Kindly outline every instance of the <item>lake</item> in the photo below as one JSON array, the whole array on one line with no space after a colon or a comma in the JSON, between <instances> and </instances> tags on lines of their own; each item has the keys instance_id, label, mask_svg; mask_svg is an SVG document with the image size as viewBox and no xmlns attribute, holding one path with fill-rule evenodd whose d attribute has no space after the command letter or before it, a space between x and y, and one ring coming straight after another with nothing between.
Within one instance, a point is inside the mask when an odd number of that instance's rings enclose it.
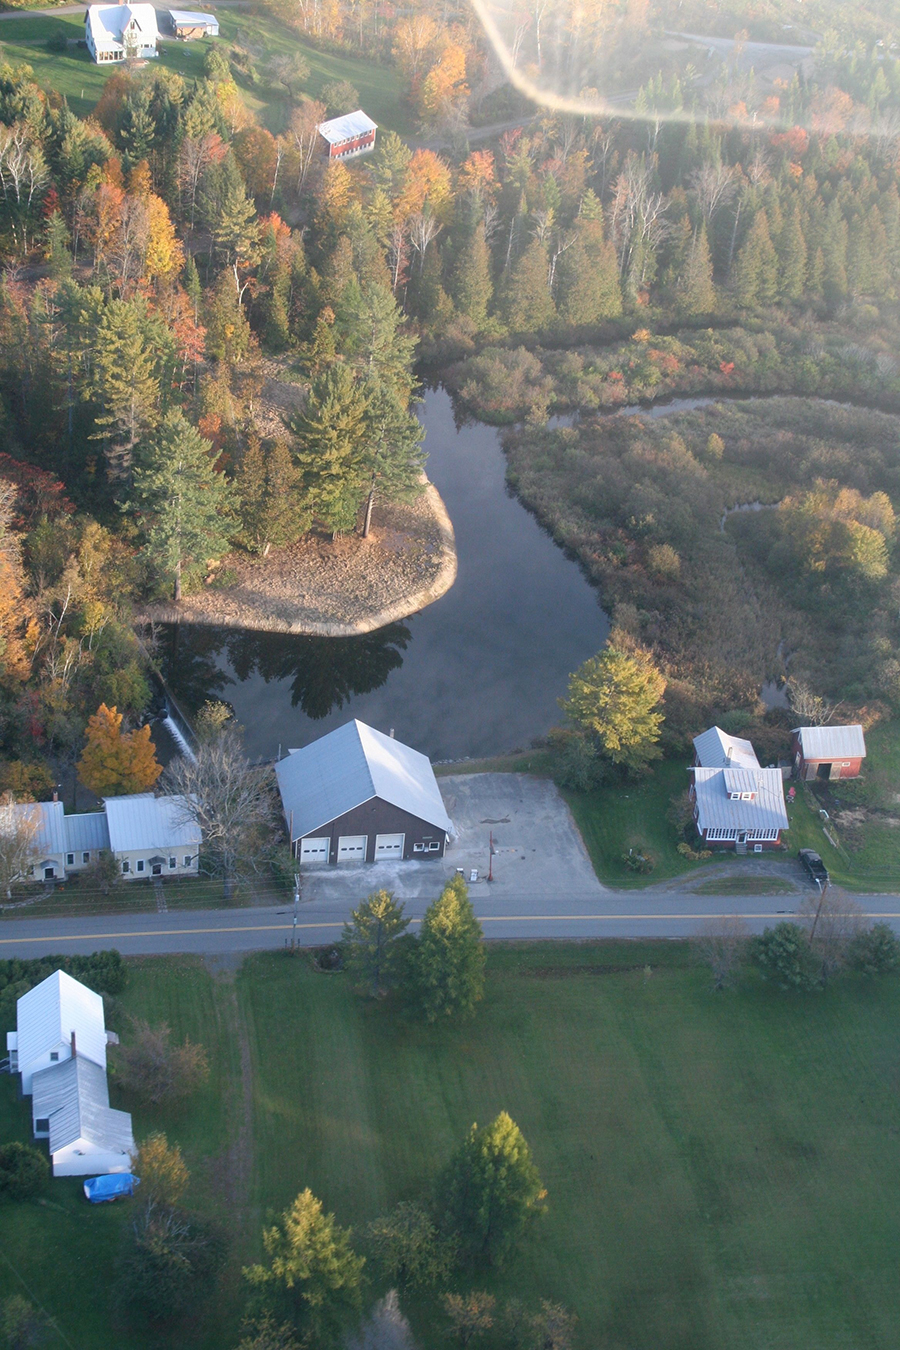
<instances>
[{"instance_id":1,"label":"lake","mask_svg":"<svg viewBox=\"0 0 900 1350\"><path fill-rule=\"evenodd\" d=\"M245 730L248 754L269 759L289 747L300 747L355 716L439 760L478 757L523 748L563 719L556 700L565 693L568 674L603 646L609 626L598 595L581 572L507 489L499 430L477 422L456 427L450 396L441 388L427 392L421 414L426 431L427 471L447 506L456 534L459 577L449 593L420 613L367 636L333 639L178 625L164 628L159 661L169 686L189 713L210 696L228 700Z\"/></svg>"}]
</instances>

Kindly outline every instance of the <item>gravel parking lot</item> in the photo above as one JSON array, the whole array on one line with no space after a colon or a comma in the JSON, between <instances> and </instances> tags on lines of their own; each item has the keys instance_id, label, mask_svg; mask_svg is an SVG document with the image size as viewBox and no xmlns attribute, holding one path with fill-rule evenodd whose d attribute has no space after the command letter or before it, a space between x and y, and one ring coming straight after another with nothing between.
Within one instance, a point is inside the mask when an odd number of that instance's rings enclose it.
<instances>
[{"instance_id":1,"label":"gravel parking lot","mask_svg":"<svg viewBox=\"0 0 900 1350\"><path fill-rule=\"evenodd\" d=\"M492 899L544 899L558 907L570 901L591 901L604 894L567 806L552 782L523 775L493 773L449 776L438 780L445 805L457 832L443 860L351 864L304 869L303 899L331 902L355 900L380 887L393 891L398 899L432 899L458 867L463 870L468 883L474 870L478 878L469 884L472 897L480 906ZM488 883L490 834L494 832L493 880Z\"/></svg>"}]
</instances>

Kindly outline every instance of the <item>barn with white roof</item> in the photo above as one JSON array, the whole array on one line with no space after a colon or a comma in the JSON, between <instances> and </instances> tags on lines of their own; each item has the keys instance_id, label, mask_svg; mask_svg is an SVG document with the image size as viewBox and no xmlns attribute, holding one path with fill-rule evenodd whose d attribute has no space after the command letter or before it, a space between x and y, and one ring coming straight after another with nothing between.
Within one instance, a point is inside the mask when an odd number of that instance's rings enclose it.
<instances>
[{"instance_id":1,"label":"barn with white roof","mask_svg":"<svg viewBox=\"0 0 900 1350\"><path fill-rule=\"evenodd\" d=\"M332 161L354 158L374 150L376 141L377 125L361 108L352 112L326 121L318 125L318 131L323 143L323 148L328 159Z\"/></svg>"},{"instance_id":2,"label":"barn with white roof","mask_svg":"<svg viewBox=\"0 0 900 1350\"><path fill-rule=\"evenodd\" d=\"M302 749L292 750L275 767L293 854L303 863L372 862L442 856L452 828L428 757L355 719Z\"/></svg>"}]
</instances>

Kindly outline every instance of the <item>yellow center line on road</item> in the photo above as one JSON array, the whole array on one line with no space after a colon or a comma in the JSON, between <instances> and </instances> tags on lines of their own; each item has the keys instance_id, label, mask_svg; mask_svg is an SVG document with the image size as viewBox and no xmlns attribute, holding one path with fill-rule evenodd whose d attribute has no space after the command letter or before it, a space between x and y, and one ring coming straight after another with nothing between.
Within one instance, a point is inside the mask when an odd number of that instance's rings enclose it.
<instances>
[{"instance_id":1,"label":"yellow center line on road","mask_svg":"<svg viewBox=\"0 0 900 1350\"><path fill-rule=\"evenodd\" d=\"M0 945L11 945L23 942L40 943L149 938L165 936L214 935L276 931L291 931L293 925L288 923L281 925L267 925L140 930L111 933L58 934L50 936L0 938ZM537 915L507 916L478 916L481 923L588 922L603 921L711 920L722 916L706 912L697 914L692 913ZM322 921L297 925L299 930L344 928L343 922ZM900 913L880 912L865 914L861 917L873 919L900 919ZM777 918L780 911L739 916L750 919ZM421 919L413 919L413 923L420 923Z\"/></svg>"}]
</instances>

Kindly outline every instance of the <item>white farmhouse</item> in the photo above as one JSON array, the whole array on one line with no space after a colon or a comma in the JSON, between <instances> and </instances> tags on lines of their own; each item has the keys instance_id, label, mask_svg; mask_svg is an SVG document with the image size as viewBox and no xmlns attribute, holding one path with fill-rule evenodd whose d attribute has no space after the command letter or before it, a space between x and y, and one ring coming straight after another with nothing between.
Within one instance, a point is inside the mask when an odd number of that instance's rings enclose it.
<instances>
[{"instance_id":1,"label":"white farmhouse","mask_svg":"<svg viewBox=\"0 0 900 1350\"><path fill-rule=\"evenodd\" d=\"M155 797L152 793L106 798L105 811L109 830L110 848L120 863L122 874L127 877L197 874L201 835L200 827L186 817L182 796Z\"/></svg>"},{"instance_id":2,"label":"white farmhouse","mask_svg":"<svg viewBox=\"0 0 900 1350\"><path fill-rule=\"evenodd\" d=\"M17 1001L17 1031L6 1034L11 1072L20 1072L23 1095L31 1095L34 1137L48 1139L54 1175L83 1175L130 1171L134 1143L130 1113L110 1109L106 1065L107 1043L116 1037L106 1031L102 997L62 971L56 971Z\"/></svg>"},{"instance_id":3,"label":"white farmhouse","mask_svg":"<svg viewBox=\"0 0 900 1350\"><path fill-rule=\"evenodd\" d=\"M158 32L156 10L150 3L120 4L113 5L90 5L85 13L85 35L87 46L94 61L99 64L121 62L128 58L145 59L157 57Z\"/></svg>"}]
</instances>

